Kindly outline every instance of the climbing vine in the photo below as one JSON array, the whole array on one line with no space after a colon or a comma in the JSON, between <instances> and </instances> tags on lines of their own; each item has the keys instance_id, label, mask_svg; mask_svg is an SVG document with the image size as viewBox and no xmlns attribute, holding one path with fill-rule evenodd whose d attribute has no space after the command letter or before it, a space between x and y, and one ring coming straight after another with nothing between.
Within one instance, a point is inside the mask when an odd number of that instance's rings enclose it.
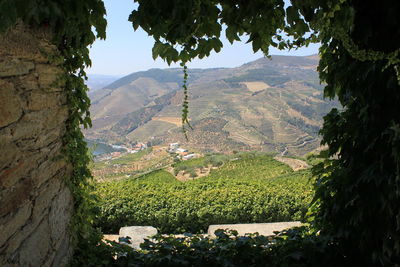
<instances>
[{"instance_id":1,"label":"climbing vine","mask_svg":"<svg viewBox=\"0 0 400 267\"><path fill-rule=\"evenodd\" d=\"M88 88L85 84L86 76L85 69L91 65L88 46L92 44L96 38L105 38L106 21L104 17L106 12L103 1L99 0L0 0L0 34L6 31L17 23L22 23L31 28L43 28L52 33L52 43L58 48L62 62L61 67L64 71L62 78L67 96L69 114L66 126L66 132L63 140L64 144L63 150L67 159L72 166L72 175L66 178L66 182L72 193L74 201L74 215L70 224L72 240L75 254L81 253L90 261L90 250L96 246L99 237L91 225L94 216L91 210L91 204L93 200L89 193L91 173L87 166L90 160L82 132L81 127L87 128L91 126L89 109L90 101L87 95ZM76 254L73 259L79 261L80 257Z\"/></svg>"}]
</instances>

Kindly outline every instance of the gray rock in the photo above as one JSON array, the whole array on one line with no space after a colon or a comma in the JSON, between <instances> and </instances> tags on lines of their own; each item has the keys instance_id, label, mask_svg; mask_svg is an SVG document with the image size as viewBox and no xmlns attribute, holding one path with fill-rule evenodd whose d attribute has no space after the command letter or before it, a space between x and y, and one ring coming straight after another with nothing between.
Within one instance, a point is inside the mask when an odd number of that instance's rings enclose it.
<instances>
[{"instance_id":1,"label":"gray rock","mask_svg":"<svg viewBox=\"0 0 400 267\"><path fill-rule=\"evenodd\" d=\"M244 235L247 233L254 233L258 232L260 235L269 236L274 235L273 231L280 231L297 226L301 226L301 222L297 221L293 221L291 222L285 222L267 223L263 223L241 224L228 224L214 225L210 225L208 229L208 235L215 237L214 232L219 229L225 229L236 230L239 235Z\"/></svg>"},{"instance_id":2,"label":"gray rock","mask_svg":"<svg viewBox=\"0 0 400 267\"><path fill-rule=\"evenodd\" d=\"M157 229L151 226L127 226L129 227L124 227L120 228L119 233L120 238L127 237L127 236L131 238L131 242L130 246L137 249L140 248L140 244L144 242L144 239L154 235L158 233Z\"/></svg>"}]
</instances>

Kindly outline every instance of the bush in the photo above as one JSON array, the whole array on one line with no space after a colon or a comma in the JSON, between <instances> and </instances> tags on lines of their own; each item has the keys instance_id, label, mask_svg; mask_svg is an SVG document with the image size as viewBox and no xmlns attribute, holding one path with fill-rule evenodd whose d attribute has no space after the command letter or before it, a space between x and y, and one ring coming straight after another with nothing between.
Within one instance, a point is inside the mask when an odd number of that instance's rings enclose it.
<instances>
[{"instance_id":1,"label":"bush","mask_svg":"<svg viewBox=\"0 0 400 267\"><path fill-rule=\"evenodd\" d=\"M195 169L194 168L190 168L188 171L189 174L191 178L194 178L198 176Z\"/></svg>"}]
</instances>

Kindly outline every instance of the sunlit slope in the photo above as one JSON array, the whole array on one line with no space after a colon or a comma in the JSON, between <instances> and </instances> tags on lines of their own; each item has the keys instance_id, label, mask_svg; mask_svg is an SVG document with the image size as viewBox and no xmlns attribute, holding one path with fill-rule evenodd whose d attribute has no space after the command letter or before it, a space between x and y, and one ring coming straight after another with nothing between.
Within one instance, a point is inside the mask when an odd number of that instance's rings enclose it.
<instances>
[{"instance_id":1,"label":"sunlit slope","mask_svg":"<svg viewBox=\"0 0 400 267\"><path fill-rule=\"evenodd\" d=\"M147 141L152 140L157 143L180 142L193 147L219 151L257 149L295 155L303 155L319 146L318 130L322 124L322 118L332 107L336 107L338 103L325 101L322 96L322 87L319 83L316 67L318 62L314 57L294 57L276 56L271 60L263 58L234 69L220 69L192 70L189 87L190 119L193 129L189 131L189 142L182 134L180 125L182 98L181 90L165 92L162 96L155 98L145 106L131 112L124 108L130 100L124 96L124 102L117 116L109 117L111 121L108 126L103 114L94 108L95 128L88 136L113 142L120 141ZM109 105L118 106L116 98L103 97L103 101ZM113 90L114 95L127 86L120 83L121 87ZM143 101L141 96L131 102L134 107L137 101ZM136 84L139 79L143 84L144 78L138 78L130 84ZM99 124L103 125L96 129Z\"/></svg>"}]
</instances>

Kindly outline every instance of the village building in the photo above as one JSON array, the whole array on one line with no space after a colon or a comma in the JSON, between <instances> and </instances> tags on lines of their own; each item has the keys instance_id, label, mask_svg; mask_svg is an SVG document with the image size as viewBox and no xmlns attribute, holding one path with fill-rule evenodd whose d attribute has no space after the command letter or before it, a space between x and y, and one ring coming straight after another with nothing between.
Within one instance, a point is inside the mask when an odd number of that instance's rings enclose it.
<instances>
[{"instance_id":1,"label":"village building","mask_svg":"<svg viewBox=\"0 0 400 267\"><path fill-rule=\"evenodd\" d=\"M143 143L137 143L133 148L133 150L137 150L138 151L143 150L147 148L147 144Z\"/></svg>"},{"instance_id":2,"label":"village building","mask_svg":"<svg viewBox=\"0 0 400 267\"><path fill-rule=\"evenodd\" d=\"M199 154L191 153L192 154L188 154L182 157L183 160L187 160L195 158L199 158L200 156Z\"/></svg>"},{"instance_id":3,"label":"village building","mask_svg":"<svg viewBox=\"0 0 400 267\"><path fill-rule=\"evenodd\" d=\"M173 153L175 153L177 149L178 149L180 144L178 143L170 143L169 146L168 152Z\"/></svg>"},{"instance_id":4,"label":"village building","mask_svg":"<svg viewBox=\"0 0 400 267\"><path fill-rule=\"evenodd\" d=\"M176 151L176 153L180 154L183 153L188 152L188 150L183 148L177 148Z\"/></svg>"}]
</instances>

